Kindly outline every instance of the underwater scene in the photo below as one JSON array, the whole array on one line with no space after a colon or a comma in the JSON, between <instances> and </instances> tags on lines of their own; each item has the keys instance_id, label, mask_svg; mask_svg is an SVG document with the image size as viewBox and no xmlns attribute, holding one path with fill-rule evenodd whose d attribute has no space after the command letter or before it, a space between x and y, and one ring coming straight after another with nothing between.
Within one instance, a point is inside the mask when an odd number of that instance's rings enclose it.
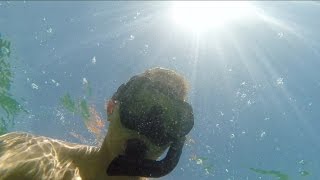
<instances>
[{"instance_id":1,"label":"underwater scene","mask_svg":"<svg viewBox=\"0 0 320 180\"><path fill-rule=\"evenodd\" d=\"M159 179L170 180L216 180L320 180L320 70L320 2L314 1L145 1L0 1L0 135L18 131L74 143L100 147L108 131L109 124L106 103L114 94L120 86L132 77L149 69L159 67L172 70L182 75L189 82L187 100L193 110L194 124L192 130L186 136L180 159L174 170Z\"/></svg>"}]
</instances>

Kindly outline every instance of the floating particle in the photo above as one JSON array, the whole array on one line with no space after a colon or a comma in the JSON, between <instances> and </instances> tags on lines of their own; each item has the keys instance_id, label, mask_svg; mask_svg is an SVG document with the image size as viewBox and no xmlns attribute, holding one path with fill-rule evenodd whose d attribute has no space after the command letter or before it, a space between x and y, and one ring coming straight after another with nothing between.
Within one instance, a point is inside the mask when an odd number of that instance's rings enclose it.
<instances>
[{"instance_id":1,"label":"floating particle","mask_svg":"<svg viewBox=\"0 0 320 180\"><path fill-rule=\"evenodd\" d=\"M143 48L140 52L145 55L148 53L149 45L147 44L145 44Z\"/></svg>"},{"instance_id":2,"label":"floating particle","mask_svg":"<svg viewBox=\"0 0 320 180\"><path fill-rule=\"evenodd\" d=\"M285 35L284 34L283 32L279 32L278 35L279 38L281 38Z\"/></svg>"},{"instance_id":3,"label":"floating particle","mask_svg":"<svg viewBox=\"0 0 320 180\"><path fill-rule=\"evenodd\" d=\"M304 160L300 160L299 163L300 164L305 165L305 161Z\"/></svg>"},{"instance_id":4,"label":"floating particle","mask_svg":"<svg viewBox=\"0 0 320 180\"><path fill-rule=\"evenodd\" d=\"M90 32L94 32L96 29L96 27L88 27L88 28Z\"/></svg>"},{"instance_id":5,"label":"floating particle","mask_svg":"<svg viewBox=\"0 0 320 180\"><path fill-rule=\"evenodd\" d=\"M38 89L39 88L38 85L37 85L34 83L31 84L33 90L34 89Z\"/></svg>"},{"instance_id":6,"label":"floating particle","mask_svg":"<svg viewBox=\"0 0 320 180\"><path fill-rule=\"evenodd\" d=\"M211 173L209 172L208 168L203 169L205 170L205 174L208 175Z\"/></svg>"},{"instance_id":7,"label":"floating particle","mask_svg":"<svg viewBox=\"0 0 320 180\"><path fill-rule=\"evenodd\" d=\"M308 176L310 173L306 171L301 171L299 172L301 176Z\"/></svg>"},{"instance_id":8,"label":"floating particle","mask_svg":"<svg viewBox=\"0 0 320 180\"><path fill-rule=\"evenodd\" d=\"M283 85L284 84L283 79L284 78L278 78L276 81L277 85Z\"/></svg>"},{"instance_id":9,"label":"floating particle","mask_svg":"<svg viewBox=\"0 0 320 180\"><path fill-rule=\"evenodd\" d=\"M52 83L56 83L57 82L53 79L51 79Z\"/></svg>"},{"instance_id":10,"label":"floating particle","mask_svg":"<svg viewBox=\"0 0 320 180\"><path fill-rule=\"evenodd\" d=\"M86 78L83 78L83 82L84 86L86 84L88 84L88 82Z\"/></svg>"},{"instance_id":11,"label":"floating particle","mask_svg":"<svg viewBox=\"0 0 320 180\"><path fill-rule=\"evenodd\" d=\"M238 90L236 93L237 98L240 94L241 94Z\"/></svg>"},{"instance_id":12,"label":"floating particle","mask_svg":"<svg viewBox=\"0 0 320 180\"><path fill-rule=\"evenodd\" d=\"M241 98L245 98L247 96L244 92L241 96Z\"/></svg>"},{"instance_id":13,"label":"floating particle","mask_svg":"<svg viewBox=\"0 0 320 180\"><path fill-rule=\"evenodd\" d=\"M27 117L30 119L31 119L35 117L36 116L32 114Z\"/></svg>"},{"instance_id":14,"label":"floating particle","mask_svg":"<svg viewBox=\"0 0 320 180\"><path fill-rule=\"evenodd\" d=\"M129 41L130 40L134 40L135 38L135 36L134 35L130 35Z\"/></svg>"},{"instance_id":15,"label":"floating particle","mask_svg":"<svg viewBox=\"0 0 320 180\"><path fill-rule=\"evenodd\" d=\"M264 130L262 133L261 131L260 137L263 138L266 134L266 132Z\"/></svg>"},{"instance_id":16,"label":"floating particle","mask_svg":"<svg viewBox=\"0 0 320 180\"><path fill-rule=\"evenodd\" d=\"M230 136L231 139L235 138L235 136L236 135L232 134Z\"/></svg>"},{"instance_id":17,"label":"floating particle","mask_svg":"<svg viewBox=\"0 0 320 180\"><path fill-rule=\"evenodd\" d=\"M196 164L200 165L203 164L203 160L199 158L196 160Z\"/></svg>"},{"instance_id":18,"label":"floating particle","mask_svg":"<svg viewBox=\"0 0 320 180\"><path fill-rule=\"evenodd\" d=\"M92 61L92 64L96 64L96 57L94 55L91 61Z\"/></svg>"},{"instance_id":19,"label":"floating particle","mask_svg":"<svg viewBox=\"0 0 320 180\"><path fill-rule=\"evenodd\" d=\"M48 34L49 33L52 33L53 31L53 29L51 27L46 30Z\"/></svg>"}]
</instances>

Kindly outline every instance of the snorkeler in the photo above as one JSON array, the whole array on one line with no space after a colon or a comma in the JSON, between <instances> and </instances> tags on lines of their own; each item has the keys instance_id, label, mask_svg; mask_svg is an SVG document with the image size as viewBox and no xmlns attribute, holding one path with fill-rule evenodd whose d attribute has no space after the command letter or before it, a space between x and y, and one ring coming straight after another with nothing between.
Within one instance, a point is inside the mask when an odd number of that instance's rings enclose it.
<instances>
[{"instance_id":1,"label":"snorkeler","mask_svg":"<svg viewBox=\"0 0 320 180\"><path fill-rule=\"evenodd\" d=\"M192 107L186 102L187 88L186 82L182 76L171 70L160 68L153 68L133 77L126 83L120 86L117 91L106 104L107 115L110 122L107 134L100 148L96 147L70 143L46 137L33 135L26 133L13 132L0 136L0 180L8 179L12 180L41 179L46 179L103 180L109 179L122 180L128 180L142 179L145 177L161 177L171 172L175 167L179 160L185 140L185 136L189 133L193 126L194 121ZM161 160L157 160L165 151L168 148L167 156Z\"/></svg>"}]
</instances>

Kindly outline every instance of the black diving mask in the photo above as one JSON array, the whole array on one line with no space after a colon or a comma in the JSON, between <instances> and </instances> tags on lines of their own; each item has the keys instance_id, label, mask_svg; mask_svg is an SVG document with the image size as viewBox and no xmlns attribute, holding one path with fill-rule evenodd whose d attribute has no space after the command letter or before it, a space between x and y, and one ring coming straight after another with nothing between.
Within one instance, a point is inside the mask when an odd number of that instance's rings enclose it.
<instances>
[{"instance_id":1,"label":"black diving mask","mask_svg":"<svg viewBox=\"0 0 320 180\"><path fill-rule=\"evenodd\" d=\"M107 174L111 176L129 176L152 177L160 177L169 173L174 169L178 162L180 157L185 140L185 136L189 133L193 126L194 122L192 107L186 102L176 97L168 91L162 91L158 84L153 82L148 78L136 76L133 80L121 86L113 98L121 103L119 111L121 124L128 129L134 130L147 137L151 142L160 147L169 146L169 149L165 158L159 161L147 159L144 158L147 150L144 143L136 139L129 139L127 142L126 150L124 155L120 155L112 161L107 170Z\"/></svg>"}]
</instances>

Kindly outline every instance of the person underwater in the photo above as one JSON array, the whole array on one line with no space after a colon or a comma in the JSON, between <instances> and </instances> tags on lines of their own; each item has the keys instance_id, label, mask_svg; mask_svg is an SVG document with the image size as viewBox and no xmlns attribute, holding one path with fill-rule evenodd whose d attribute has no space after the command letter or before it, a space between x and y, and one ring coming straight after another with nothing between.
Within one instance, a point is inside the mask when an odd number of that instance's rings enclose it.
<instances>
[{"instance_id":1,"label":"person underwater","mask_svg":"<svg viewBox=\"0 0 320 180\"><path fill-rule=\"evenodd\" d=\"M171 172L176 166L179 160L186 137L193 127L194 123L193 111L191 105L186 102L188 87L186 80L179 74L172 70L161 68L153 68L134 76L126 83L121 85L106 104L106 108L109 124L108 130L101 147L97 147L71 143L46 137L19 132L13 132L0 136L0 180L16 180L40 179L47 180L51 179L94 180L137 180L151 177L155 178L164 176ZM160 160L157 159L168 149L166 156Z\"/></svg>"}]
</instances>

